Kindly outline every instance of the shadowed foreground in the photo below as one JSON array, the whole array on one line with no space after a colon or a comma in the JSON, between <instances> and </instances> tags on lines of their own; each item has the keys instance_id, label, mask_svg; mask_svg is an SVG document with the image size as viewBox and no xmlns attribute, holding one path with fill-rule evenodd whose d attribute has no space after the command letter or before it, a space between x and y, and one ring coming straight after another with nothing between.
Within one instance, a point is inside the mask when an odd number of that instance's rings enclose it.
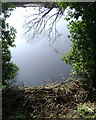
<instances>
[{"instance_id":1,"label":"shadowed foreground","mask_svg":"<svg viewBox=\"0 0 96 120\"><path fill-rule=\"evenodd\" d=\"M96 89L92 88L91 85L85 82L83 82L83 83L77 80L71 80L71 79L59 84L54 84L36 87L21 87L17 86L5 88L3 90L3 119L1 120L33 120L37 119L42 120L48 119L48 118L56 120L64 118L87 118L91 118L95 119L96 117ZM70 85L69 83L70 81Z\"/></svg>"}]
</instances>

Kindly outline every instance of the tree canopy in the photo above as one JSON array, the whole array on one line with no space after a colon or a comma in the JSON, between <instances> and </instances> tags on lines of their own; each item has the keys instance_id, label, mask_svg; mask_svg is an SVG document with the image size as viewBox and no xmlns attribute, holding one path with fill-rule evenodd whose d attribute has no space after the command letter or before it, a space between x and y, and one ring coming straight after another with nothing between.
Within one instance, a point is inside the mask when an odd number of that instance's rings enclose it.
<instances>
[{"instance_id":1,"label":"tree canopy","mask_svg":"<svg viewBox=\"0 0 96 120\"><path fill-rule=\"evenodd\" d=\"M2 3L2 16L3 14L2 21L2 83L4 86L7 82L9 80L13 79L15 77L18 70L18 68L11 60L11 53L9 48L12 47L16 46L15 45L14 43L16 31L13 27L9 27L9 25L10 24L6 23L6 18L10 16L12 9L13 11L13 6L11 4L7 3Z\"/></svg>"},{"instance_id":2,"label":"tree canopy","mask_svg":"<svg viewBox=\"0 0 96 120\"><path fill-rule=\"evenodd\" d=\"M74 69L73 73L72 71L73 75L75 75L79 76L87 80L91 81L93 86L96 87L96 29L95 31L96 25L96 13L95 15L96 9L96 3L91 2L85 3L77 3L73 2L75 3L67 3L67 4L70 8L71 9L66 19L67 20L69 21L68 29L70 30L70 35L69 37L72 42L72 46L70 51L64 56L62 60L65 61L71 65L72 65ZM66 3L59 3L59 4L62 9L64 8Z\"/></svg>"}]
</instances>

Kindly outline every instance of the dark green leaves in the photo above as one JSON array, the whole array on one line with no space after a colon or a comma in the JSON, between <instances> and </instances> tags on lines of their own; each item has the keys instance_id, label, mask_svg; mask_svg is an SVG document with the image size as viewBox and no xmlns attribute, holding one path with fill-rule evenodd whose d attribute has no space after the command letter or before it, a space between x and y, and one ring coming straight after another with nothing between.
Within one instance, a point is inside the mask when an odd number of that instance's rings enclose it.
<instances>
[{"instance_id":1,"label":"dark green leaves","mask_svg":"<svg viewBox=\"0 0 96 120\"><path fill-rule=\"evenodd\" d=\"M5 85L7 81L13 79L15 77L18 70L18 68L11 60L11 53L9 49L10 47L14 47L15 46L14 42L16 35L16 31L13 27L9 27L8 23L6 23L6 18L10 16L10 14L9 14L11 10L12 10L14 9L10 7L12 6L8 3L2 3L2 14L4 14L4 18L2 18L2 84Z\"/></svg>"},{"instance_id":2,"label":"dark green leaves","mask_svg":"<svg viewBox=\"0 0 96 120\"><path fill-rule=\"evenodd\" d=\"M96 13L95 15L96 9L96 4L94 3L70 3L69 6L71 9L75 9L76 10L72 13L73 12L68 12L72 14L68 14L68 18L65 18L69 21L70 20L68 27L68 28L70 31L70 37L69 35L71 42L72 40L72 47L70 51L64 56L62 60L71 65L72 65L75 71L73 71L73 75L74 74L78 76L82 76L81 77L87 80L91 80L93 84L94 87L96 87ZM61 4L65 4L67 3L63 3Z\"/></svg>"}]
</instances>

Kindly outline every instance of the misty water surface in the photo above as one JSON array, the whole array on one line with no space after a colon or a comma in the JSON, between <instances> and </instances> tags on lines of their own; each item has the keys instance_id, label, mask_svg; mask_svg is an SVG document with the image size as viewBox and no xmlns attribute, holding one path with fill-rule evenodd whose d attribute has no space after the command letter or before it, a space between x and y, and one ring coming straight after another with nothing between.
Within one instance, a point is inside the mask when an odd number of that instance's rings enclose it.
<instances>
[{"instance_id":1,"label":"misty water surface","mask_svg":"<svg viewBox=\"0 0 96 120\"><path fill-rule=\"evenodd\" d=\"M69 33L67 28L66 27L67 23L63 18L56 24L59 32L60 32L61 36L56 38L56 40L53 44L52 39L54 39L54 36L49 40L48 36L41 33L39 37L37 38L32 39L32 31L29 32L25 34L26 28L25 28L27 24L25 24L26 18L27 20L29 15L30 16L32 17L31 13L35 11L34 10L34 8L28 7L26 8L17 7L12 13L10 17L7 20L8 23L16 28L17 32L15 43L16 47L15 48L11 48L12 60L19 68L18 75L17 73L16 79L16 83L20 85L30 86L34 86L43 85L44 83L61 82L66 79L70 77L70 71L72 68L71 66L67 64L67 66L62 60L62 56L67 53L68 50L70 50L71 44L71 43L67 37ZM46 32L44 33L47 33L47 29L46 27ZM39 8L35 8L36 9L35 10Z\"/></svg>"}]
</instances>

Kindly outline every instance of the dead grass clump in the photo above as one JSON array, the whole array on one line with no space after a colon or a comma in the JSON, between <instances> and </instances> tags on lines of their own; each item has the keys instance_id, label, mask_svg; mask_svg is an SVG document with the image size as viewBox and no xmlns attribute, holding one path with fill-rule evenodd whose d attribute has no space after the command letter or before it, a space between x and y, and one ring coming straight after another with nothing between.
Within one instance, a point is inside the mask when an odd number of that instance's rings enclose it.
<instances>
[{"instance_id":1,"label":"dead grass clump","mask_svg":"<svg viewBox=\"0 0 96 120\"><path fill-rule=\"evenodd\" d=\"M96 107L96 89L95 89L89 84L85 82L84 83L79 81L80 80L74 80L70 79L60 84L53 84L44 86L34 87L19 87L17 86L6 88L3 90L3 119L1 120L27 120L38 119L57 118L77 118L81 117L77 115L76 112L77 109L79 104L83 104L82 105L85 103L91 107L93 106Z\"/></svg>"}]
</instances>

